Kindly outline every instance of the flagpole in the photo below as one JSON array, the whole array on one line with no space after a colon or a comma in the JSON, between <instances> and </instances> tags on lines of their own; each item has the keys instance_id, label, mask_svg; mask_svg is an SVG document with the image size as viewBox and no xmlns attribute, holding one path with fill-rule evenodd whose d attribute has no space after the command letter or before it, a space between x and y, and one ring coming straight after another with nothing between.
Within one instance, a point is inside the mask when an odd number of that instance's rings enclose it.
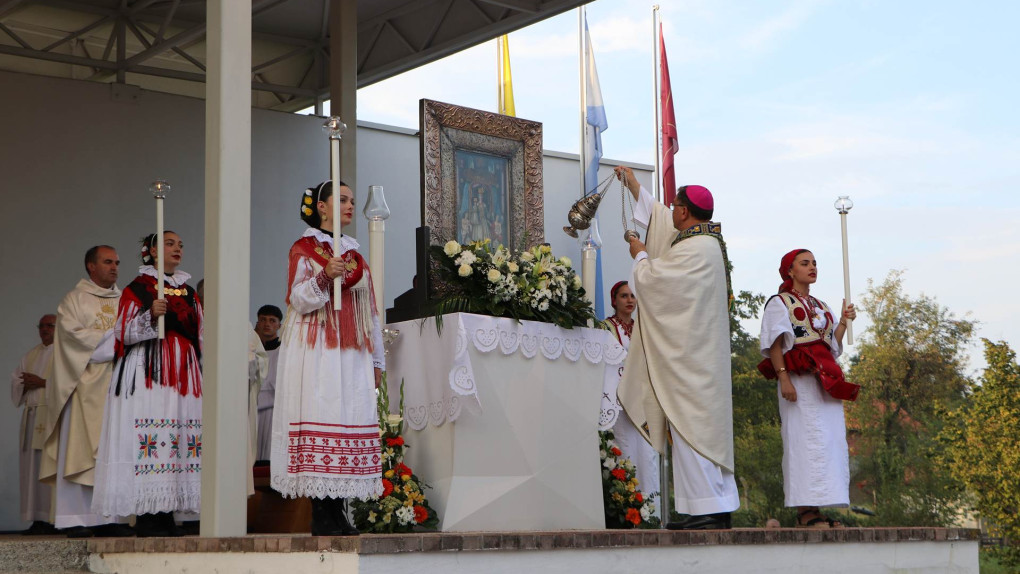
<instances>
[{"instance_id":1,"label":"flagpole","mask_svg":"<svg viewBox=\"0 0 1020 574\"><path fill-rule=\"evenodd\" d=\"M496 56L497 62L496 66L497 72L497 112L502 114L503 108L504 96L503 92L504 88L503 83L502 52L502 40L498 37L496 40Z\"/></svg>"},{"instance_id":2,"label":"flagpole","mask_svg":"<svg viewBox=\"0 0 1020 574\"><path fill-rule=\"evenodd\" d=\"M660 43L659 36L659 5L653 5L653 49L652 54L653 58L653 101L654 119L655 157L655 176L654 195L657 202L662 202L663 198L661 165L662 159L661 124L661 105L660 98L661 90L660 67L660 56L658 52Z\"/></svg>"},{"instance_id":3,"label":"flagpole","mask_svg":"<svg viewBox=\"0 0 1020 574\"><path fill-rule=\"evenodd\" d=\"M581 197L587 192L585 179L587 162L586 157L586 144L585 140L586 132L586 68L585 64L586 48L584 22L585 24L585 10L583 6L578 8L579 54L579 162Z\"/></svg>"}]
</instances>

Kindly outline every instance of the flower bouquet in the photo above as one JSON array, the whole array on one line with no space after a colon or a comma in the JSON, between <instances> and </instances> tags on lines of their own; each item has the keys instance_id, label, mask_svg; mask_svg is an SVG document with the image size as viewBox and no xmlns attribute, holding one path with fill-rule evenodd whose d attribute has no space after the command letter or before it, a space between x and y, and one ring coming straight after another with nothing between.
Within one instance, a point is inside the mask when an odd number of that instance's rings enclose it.
<instances>
[{"instance_id":1,"label":"flower bouquet","mask_svg":"<svg viewBox=\"0 0 1020 574\"><path fill-rule=\"evenodd\" d=\"M403 422L403 383L401 384L399 414L389 413L389 398L385 372L378 390L377 407L380 423L380 436L382 447L382 479L383 492L380 497L365 501L355 500L351 502L355 523L362 532L383 533L397 533L410 532L417 526L428 529L436 529L439 521L438 514L429 505L423 490L428 487L403 461L406 445L401 433Z\"/></svg>"},{"instance_id":2,"label":"flower bouquet","mask_svg":"<svg viewBox=\"0 0 1020 574\"><path fill-rule=\"evenodd\" d=\"M653 495L646 496L637 488L638 482L635 476L635 467L630 459L622 457L622 452L616 444L613 430L600 431L600 456L602 464L602 475L606 528L624 529L635 528L658 528L660 521L654 514Z\"/></svg>"},{"instance_id":3,"label":"flower bouquet","mask_svg":"<svg viewBox=\"0 0 1020 574\"><path fill-rule=\"evenodd\" d=\"M430 254L440 276L450 287L450 291L438 303L435 308L437 319L444 314L454 312L469 312L494 316L550 322L564 328L588 325L589 320L594 320L594 312L589 302L585 299L580 277L574 272L570 259L566 257L554 257L549 245L540 245L523 252L512 252L502 245L494 248L487 239L466 244L450 241L443 246L430 246Z\"/></svg>"}]
</instances>

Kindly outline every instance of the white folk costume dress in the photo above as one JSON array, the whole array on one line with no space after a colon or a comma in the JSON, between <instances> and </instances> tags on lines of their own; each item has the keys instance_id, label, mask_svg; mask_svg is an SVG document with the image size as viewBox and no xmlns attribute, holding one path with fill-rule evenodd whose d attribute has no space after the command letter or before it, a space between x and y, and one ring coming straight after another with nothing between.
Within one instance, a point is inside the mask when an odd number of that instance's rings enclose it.
<instances>
[{"instance_id":1,"label":"white folk costume dress","mask_svg":"<svg viewBox=\"0 0 1020 574\"><path fill-rule=\"evenodd\" d=\"M625 413L616 393L624 370L622 362L618 367L607 367L603 391L602 406L600 414L600 430L613 429L616 444L622 450L624 458L628 458L634 463L640 490L646 495L658 495L660 489L659 456ZM603 326L612 333L625 350L629 349L633 324L626 325L616 319L615 315L603 320Z\"/></svg>"},{"instance_id":2,"label":"white folk costume dress","mask_svg":"<svg viewBox=\"0 0 1020 574\"><path fill-rule=\"evenodd\" d=\"M257 402L258 419L257 426L257 445L256 460L263 461L270 460L272 432L273 407L275 400L275 392L280 342L279 337L262 344L268 356L268 365L267 374L260 387Z\"/></svg>"},{"instance_id":3,"label":"white folk costume dress","mask_svg":"<svg viewBox=\"0 0 1020 574\"><path fill-rule=\"evenodd\" d=\"M618 395L628 415L658 452L665 452L668 432L673 444L675 510L681 514L700 515L728 512L739 509L739 498L733 473L733 447L729 317L729 290L724 251L718 224L703 224L679 234L673 226L671 209L657 202L643 187L634 214L635 222L648 228L647 253L635 257L630 284L641 310L637 318Z\"/></svg>"},{"instance_id":4,"label":"white folk costume dress","mask_svg":"<svg viewBox=\"0 0 1020 574\"><path fill-rule=\"evenodd\" d=\"M333 292L334 281L326 276L324 268L333 253L332 237L317 229L308 229L290 250L288 306L278 358L271 453L271 486L286 497L335 498L370 498L382 493L379 427L376 409L374 367L384 368L383 347L378 319L376 315L370 271L357 249L359 244L349 236L341 236L338 255L346 261L341 298L342 310L334 311Z\"/></svg>"},{"instance_id":5,"label":"white folk costume dress","mask_svg":"<svg viewBox=\"0 0 1020 574\"><path fill-rule=\"evenodd\" d=\"M160 342L151 311L152 302L156 299L156 268L144 264L139 270L140 275L126 287L120 302L116 328L116 360L109 389L97 464L93 510L106 515L152 514L162 512L200 512L202 438L202 379L200 359L203 328L202 308L194 289L186 284L191 275L179 270L165 277L165 296L167 303L165 338Z\"/></svg>"},{"instance_id":6,"label":"white folk costume dress","mask_svg":"<svg viewBox=\"0 0 1020 574\"><path fill-rule=\"evenodd\" d=\"M51 486L39 482L39 471L45 437L45 387L41 388L26 389L21 376L26 373L36 375L51 385L53 346L40 343L27 352L11 375L11 400L16 407L23 407L18 443L21 516L23 520L50 522Z\"/></svg>"},{"instance_id":7,"label":"white folk costume dress","mask_svg":"<svg viewBox=\"0 0 1020 574\"><path fill-rule=\"evenodd\" d=\"M46 386L46 440L40 472L40 479L54 485L54 525L58 528L100 525L111 521L92 511L96 458L103 422L107 391L111 377L114 354L114 327L121 290L117 287L103 288L88 279L82 279L73 290L66 295L58 307L54 343L53 376Z\"/></svg>"},{"instance_id":8,"label":"white folk costume dress","mask_svg":"<svg viewBox=\"0 0 1020 574\"><path fill-rule=\"evenodd\" d=\"M785 503L787 507L845 507L849 505L849 469L843 401L830 395L814 373L797 373L792 361L787 360L788 374L797 394L796 401L792 402L783 398L777 387L784 453L782 467L784 479ZM839 341L833 336L834 326L833 314L826 304L812 297L803 300L787 291L769 299L764 310L760 338L761 352L768 362L770 347L781 338L784 356L796 345L824 343L835 359L843 352ZM807 304L813 308L813 313L806 312Z\"/></svg>"}]
</instances>

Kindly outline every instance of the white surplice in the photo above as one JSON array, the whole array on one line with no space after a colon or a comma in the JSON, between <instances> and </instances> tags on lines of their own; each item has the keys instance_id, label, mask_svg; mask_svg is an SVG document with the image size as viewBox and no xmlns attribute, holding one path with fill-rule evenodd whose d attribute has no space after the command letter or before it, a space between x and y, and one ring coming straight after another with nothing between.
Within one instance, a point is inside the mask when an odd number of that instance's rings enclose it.
<instances>
[{"instance_id":1,"label":"white surplice","mask_svg":"<svg viewBox=\"0 0 1020 574\"><path fill-rule=\"evenodd\" d=\"M782 467L784 479L785 503L787 507L845 507L849 505L849 462L843 401L828 394L814 375L788 373L797 395L795 402L784 399L777 387L784 453ZM780 298L774 297L765 305L760 336L761 356L768 358L770 349L776 340L782 338L782 350L784 354L792 349L795 337L787 307ZM838 357L843 350L834 337L833 357ZM820 317L825 315L826 310L815 307Z\"/></svg>"},{"instance_id":2,"label":"white surplice","mask_svg":"<svg viewBox=\"0 0 1020 574\"><path fill-rule=\"evenodd\" d=\"M257 401L257 445L256 460L265 461L270 460L272 432L273 407L275 400L276 377L278 365L279 347L266 351L268 358L268 365L267 374L260 388Z\"/></svg>"},{"instance_id":3,"label":"white surplice","mask_svg":"<svg viewBox=\"0 0 1020 574\"><path fill-rule=\"evenodd\" d=\"M11 398L14 405L23 408L18 441L20 495L21 516L23 520L49 522L52 487L39 482L39 467L41 459L41 451L45 437L45 412L45 388L26 389L22 380L22 374L29 373L37 376L51 383L53 345L45 345L41 343L27 352L11 375Z\"/></svg>"}]
</instances>

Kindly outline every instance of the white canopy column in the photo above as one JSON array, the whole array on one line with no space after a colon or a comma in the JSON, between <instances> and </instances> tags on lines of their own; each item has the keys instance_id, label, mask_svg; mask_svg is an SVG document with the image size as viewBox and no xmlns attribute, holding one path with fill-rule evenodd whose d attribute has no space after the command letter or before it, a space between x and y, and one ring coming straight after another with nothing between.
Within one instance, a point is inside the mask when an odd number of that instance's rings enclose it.
<instances>
[{"instance_id":1,"label":"white canopy column","mask_svg":"<svg viewBox=\"0 0 1020 574\"><path fill-rule=\"evenodd\" d=\"M331 0L329 17L330 37L330 83L331 115L338 115L348 126L341 141L340 173L342 178L362 201L367 200L367 190L363 195L357 185L356 167L357 127L357 80L358 76L357 31L357 0ZM343 230L346 234L357 235L356 218L350 226Z\"/></svg>"},{"instance_id":2,"label":"white canopy column","mask_svg":"<svg viewBox=\"0 0 1020 574\"><path fill-rule=\"evenodd\" d=\"M250 257L251 165L251 104L252 0L209 0L207 4L207 61L205 159L205 308L203 412L204 458L202 473L201 535L208 537L243 536L246 532L246 473L251 472L247 459L248 373L247 364Z\"/></svg>"}]
</instances>

